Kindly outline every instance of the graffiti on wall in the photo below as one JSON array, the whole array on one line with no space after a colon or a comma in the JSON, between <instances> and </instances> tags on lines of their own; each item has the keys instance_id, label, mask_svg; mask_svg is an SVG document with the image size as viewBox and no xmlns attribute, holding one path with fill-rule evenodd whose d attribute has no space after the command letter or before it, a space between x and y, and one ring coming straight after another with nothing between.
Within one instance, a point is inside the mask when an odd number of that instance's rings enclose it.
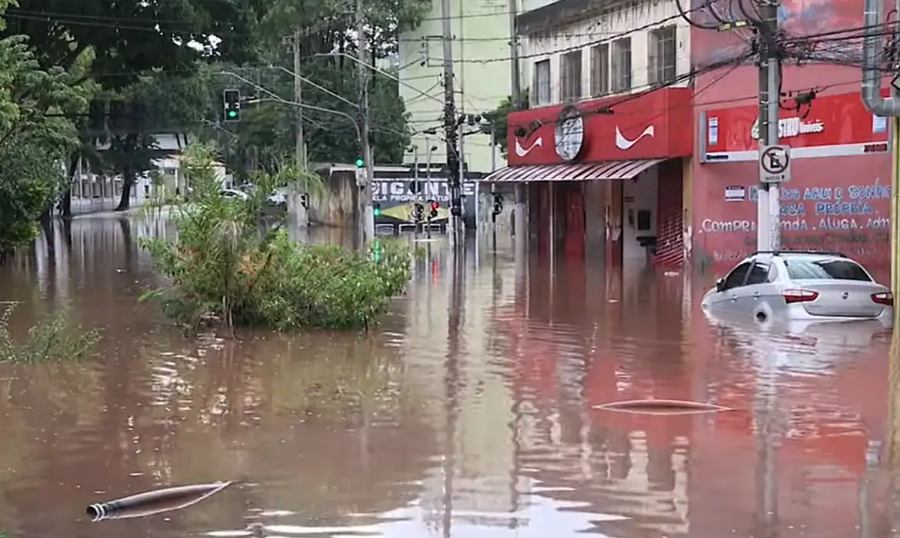
<instances>
[{"instance_id":1,"label":"graffiti on wall","mask_svg":"<svg viewBox=\"0 0 900 538\"><path fill-rule=\"evenodd\" d=\"M783 187L780 192L782 241L782 248L801 250L836 250L855 257L873 255L889 243L890 225L888 201L891 197L891 186L876 178L874 182L837 186ZM755 248L757 227L755 216L751 218L705 218L700 223L701 233L716 238L711 244L711 253L716 262L737 261ZM758 192L756 187L751 187L745 204L756 204Z\"/></svg>"}]
</instances>

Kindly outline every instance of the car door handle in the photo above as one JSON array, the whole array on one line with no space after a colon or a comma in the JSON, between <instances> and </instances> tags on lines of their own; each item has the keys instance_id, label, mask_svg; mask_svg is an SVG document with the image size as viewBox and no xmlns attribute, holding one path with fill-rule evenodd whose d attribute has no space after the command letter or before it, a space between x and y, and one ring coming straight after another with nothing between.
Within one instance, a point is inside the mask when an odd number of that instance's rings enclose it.
<instances>
[{"instance_id":1,"label":"car door handle","mask_svg":"<svg viewBox=\"0 0 900 538\"><path fill-rule=\"evenodd\" d=\"M758 292L754 292L753 297L758 300L760 297L760 293Z\"/></svg>"},{"instance_id":2,"label":"car door handle","mask_svg":"<svg viewBox=\"0 0 900 538\"><path fill-rule=\"evenodd\" d=\"M730 296L731 301L736 301L738 297L736 296L738 295L734 294Z\"/></svg>"}]
</instances>

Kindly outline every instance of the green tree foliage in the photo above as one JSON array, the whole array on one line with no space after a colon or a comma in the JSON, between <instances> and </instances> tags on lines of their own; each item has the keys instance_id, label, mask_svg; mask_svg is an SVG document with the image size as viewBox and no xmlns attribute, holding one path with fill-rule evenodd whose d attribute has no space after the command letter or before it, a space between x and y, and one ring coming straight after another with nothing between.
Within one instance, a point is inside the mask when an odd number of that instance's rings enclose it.
<instances>
[{"instance_id":1,"label":"green tree foliage","mask_svg":"<svg viewBox=\"0 0 900 538\"><path fill-rule=\"evenodd\" d=\"M245 60L252 57L255 50L257 21L266 2L262 0L164 0L148 2L124 2L120 0L18 0L17 4L10 4L5 16L8 27L1 35L26 35L37 52L36 58L42 65L80 74L74 84L86 83L95 92L116 92L125 96L147 89L146 77L161 75L169 84L177 77L191 77L203 61L219 59ZM135 132L119 133L113 139L112 168L123 175L123 193L118 209L127 209L135 175L149 168L153 146L144 129ZM170 84L167 91L170 100L178 101L179 84ZM83 131L81 148L96 141L90 134ZM73 152L69 169L73 170L77 155Z\"/></svg>"},{"instance_id":2,"label":"green tree foliage","mask_svg":"<svg viewBox=\"0 0 900 538\"><path fill-rule=\"evenodd\" d=\"M29 36L44 65L71 69L83 52L90 50L93 55L90 76L105 88L124 88L149 71L164 70L172 74L185 71L191 72L195 60L205 57L248 59L254 50L256 22L265 0L162 0L145 2L113 0L18 0L6 11L7 31L10 35L20 34ZM197 44L192 47L184 46L192 41Z\"/></svg>"},{"instance_id":3,"label":"green tree foliage","mask_svg":"<svg viewBox=\"0 0 900 538\"><path fill-rule=\"evenodd\" d=\"M69 151L78 144L77 132L70 121L58 116L84 106L83 94L72 82L70 75L58 68L41 69L24 36L0 38L0 160L3 164L0 168L0 255L4 255L20 245L28 243L38 233L34 222L53 201L63 184L64 178L63 162Z\"/></svg>"},{"instance_id":4,"label":"green tree foliage","mask_svg":"<svg viewBox=\"0 0 900 538\"><path fill-rule=\"evenodd\" d=\"M305 55L335 51L355 53L356 43L353 33L356 29L355 12L356 2L344 0L274 0L269 3L261 22L264 35L268 36L272 44L279 45L281 36L289 35L298 27L301 31L301 48ZM398 32L418 26L431 7L431 0L364 0L363 14L371 47L377 57L382 58L396 51Z\"/></svg>"},{"instance_id":5,"label":"green tree foliage","mask_svg":"<svg viewBox=\"0 0 900 538\"><path fill-rule=\"evenodd\" d=\"M302 64L301 75L354 103L359 103L358 64L342 56L322 56L333 52L358 57L355 4L344 0L274 0L268 4L260 22L261 35L260 56L261 61L294 70L291 46L285 46L284 38L293 39L295 31L299 29L299 46ZM245 107L241 124L225 126L235 137L219 130L210 132L226 150L227 162L242 170L266 169L295 151L295 107L268 102ZM340 111L343 115L308 109L303 110L305 135L309 160L314 161L354 161L360 154L356 128L346 116L357 118L358 107L305 83L302 100L308 105ZM400 97L396 81L374 70L369 70L370 141L377 163L399 163L409 142L406 110ZM370 65L397 52L399 30L416 27L430 8L432 0L365 0L363 13L370 54L363 60ZM241 70L243 76L272 91L285 100L292 101L294 78L288 73L275 69ZM220 103L223 86L240 87L236 79L223 78L212 93ZM242 89L244 94L265 97L246 84Z\"/></svg>"},{"instance_id":6,"label":"green tree foliage","mask_svg":"<svg viewBox=\"0 0 900 538\"><path fill-rule=\"evenodd\" d=\"M129 86L118 91L113 95L128 102L140 103L144 108L144 117L127 131L112 132L109 150L104 153L102 166L108 173L121 175L123 179L123 190L117 210L129 209L131 191L138 175L153 169L153 159L162 156L153 134L162 132L181 133L196 130L204 118L204 113L211 105L208 89L212 74L207 66L198 66L196 73L190 76L169 75L164 72L155 72L141 77Z\"/></svg>"},{"instance_id":7,"label":"green tree foliage","mask_svg":"<svg viewBox=\"0 0 900 538\"><path fill-rule=\"evenodd\" d=\"M357 63L338 57L311 57L304 60L302 75L344 99L306 84L302 87L304 104L341 113L303 109L304 131L309 161L314 162L353 162L359 155L358 135L354 122L358 116L357 102L359 93ZM217 128L209 128L206 134L225 149L226 162L244 174L256 169L271 170L287 157L295 154L295 106L280 103L249 85L242 85L233 78L222 76L214 79L209 94L214 105L208 116L221 115L222 107L221 94L226 87L240 87L243 95L261 98L262 102L244 105L240 123L223 123ZM404 148L409 144L408 117L395 80L376 72L370 72L370 91L369 104L371 131L370 138L376 162L390 164L402 162ZM292 101L294 78L291 74L274 68L224 68L251 80L287 101Z\"/></svg>"},{"instance_id":8,"label":"green tree foliage","mask_svg":"<svg viewBox=\"0 0 900 538\"><path fill-rule=\"evenodd\" d=\"M508 149L507 145L508 117L509 113L519 110L523 110L529 108L528 99L528 93L525 91L521 101L518 105L514 103L511 97L506 98L496 109L485 114L485 118L489 121L492 126L493 138L493 143L499 146L503 155L507 154Z\"/></svg>"},{"instance_id":9,"label":"green tree foliage","mask_svg":"<svg viewBox=\"0 0 900 538\"><path fill-rule=\"evenodd\" d=\"M261 174L254 178L257 188L249 201L229 199L219 196L219 186L212 167L214 153L208 148L196 145L188 153L186 172L194 191L190 204L180 205L175 217L178 241L158 239L145 242L159 269L172 280L172 285L149 293L146 297L157 299L171 317L193 329L205 319L217 319L230 328L236 325L259 325L280 329L313 326L333 328L367 327L386 309L391 298L402 291L410 275L409 251L392 245L384 251L377 262L337 247L306 246L290 241L285 233L277 228L263 233L261 218L265 196L274 188L299 172L295 170L274 174ZM306 182L319 181L312 173L301 174Z\"/></svg>"}]
</instances>

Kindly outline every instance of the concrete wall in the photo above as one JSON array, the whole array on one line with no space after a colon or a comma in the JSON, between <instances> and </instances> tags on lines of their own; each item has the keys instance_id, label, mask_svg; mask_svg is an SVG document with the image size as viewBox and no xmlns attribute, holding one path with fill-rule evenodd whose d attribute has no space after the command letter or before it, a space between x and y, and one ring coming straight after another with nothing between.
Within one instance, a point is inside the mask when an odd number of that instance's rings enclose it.
<instances>
[{"instance_id":1,"label":"concrete wall","mask_svg":"<svg viewBox=\"0 0 900 538\"><path fill-rule=\"evenodd\" d=\"M450 0L452 16L453 50L457 109L465 113L480 114L494 110L510 93L509 5L507 0ZM441 21L441 1L433 0L430 12L421 26L400 36L399 57L401 86L400 93L411 116L411 126L415 131L440 126L444 99L442 82L443 48ZM491 172L491 152L489 135L466 136L463 153L471 171ZM419 158L421 163L429 145L438 147L432 154L433 163L446 162L445 144L436 136L414 135L410 144L419 146ZM503 157L498 155L497 167L506 166ZM412 151L405 156L404 162L413 162L413 156Z\"/></svg>"},{"instance_id":2,"label":"concrete wall","mask_svg":"<svg viewBox=\"0 0 900 538\"><path fill-rule=\"evenodd\" d=\"M648 24L655 21L667 21L663 24L630 34L632 54L632 92L648 89L648 52L651 29L672 25L676 25L676 69L678 76L687 73L691 70L690 27L683 19L674 18L678 13L673 1L649 0L593 17L588 17L575 23L549 29L546 33L522 37L522 87L532 87L534 66L538 62L549 59L551 75L551 103L560 103L560 65L561 51L570 52L580 46L582 53L582 90L584 99L590 98L591 80L591 46L608 42L604 37L614 36ZM533 87L530 95L535 95Z\"/></svg>"},{"instance_id":3,"label":"concrete wall","mask_svg":"<svg viewBox=\"0 0 900 538\"><path fill-rule=\"evenodd\" d=\"M327 226L352 228L356 226L356 184L355 173L351 171L336 171L331 173L320 172L325 181L326 193L319 195L312 195L310 199L309 218L310 223Z\"/></svg>"}]
</instances>

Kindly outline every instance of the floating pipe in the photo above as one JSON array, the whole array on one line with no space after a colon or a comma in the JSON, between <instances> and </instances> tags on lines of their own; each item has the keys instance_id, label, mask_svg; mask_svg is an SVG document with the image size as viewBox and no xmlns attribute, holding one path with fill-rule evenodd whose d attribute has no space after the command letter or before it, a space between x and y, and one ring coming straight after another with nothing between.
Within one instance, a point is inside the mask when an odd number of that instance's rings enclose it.
<instances>
[{"instance_id":1,"label":"floating pipe","mask_svg":"<svg viewBox=\"0 0 900 538\"><path fill-rule=\"evenodd\" d=\"M730 411L734 410L723 406L701 402L665 399L645 399L614 402L594 406L593 408L603 410L635 413L664 415L693 414Z\"/></svg>"},{"instance_id":2,"label":"floating pipe","mask_svg":"<svg viewBox=\"0 0 900 538\"><path fill-rule=\"evenodd\" d=\"M219 482L211 484L205 484L174 487L142 493L107 502L91 504L86 510L87 515L95 522L107 519L118 519L142 517L185 508L219 492L229 486L233 482Z\"/></svg>"}]
</instances>

